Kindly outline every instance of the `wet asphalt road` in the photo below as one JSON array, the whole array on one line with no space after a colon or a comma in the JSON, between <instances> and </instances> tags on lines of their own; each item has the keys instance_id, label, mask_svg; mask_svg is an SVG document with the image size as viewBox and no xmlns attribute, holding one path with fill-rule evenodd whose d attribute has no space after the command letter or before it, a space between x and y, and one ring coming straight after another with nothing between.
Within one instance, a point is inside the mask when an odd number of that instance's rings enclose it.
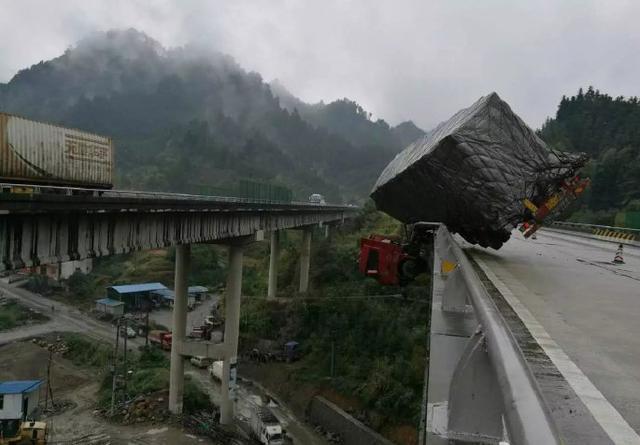
<instances>
[{"instance_id":1,"label":"wet asphalt road","mask_svg":"<svg viewBox=\"0 0 640 445\"><path fill-rule=\"evenodd\" d=\"M625 247L625 264L617 265L611 264L618 245L602 241L588 240L569 235L542 231L536 240L526 240L515 231L511 240L498 251L474 247L466 249L476 258L481 259L535 318L562 349L636 432L640 432L640 248ZM634 436L627 441L617 443L640 443Z\"/></svg>"}]
</instances>

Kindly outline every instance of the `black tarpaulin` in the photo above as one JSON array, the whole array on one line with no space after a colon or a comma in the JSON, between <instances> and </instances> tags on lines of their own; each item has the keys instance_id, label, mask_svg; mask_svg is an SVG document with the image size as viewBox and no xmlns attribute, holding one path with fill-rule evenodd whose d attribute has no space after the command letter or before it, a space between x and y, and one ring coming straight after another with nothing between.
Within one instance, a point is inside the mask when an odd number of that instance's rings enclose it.
<instances>
[{"instance_id":1,"label":"black tarpaulin","mask_svg":"<svg viewBox=\"0 0 640 445\"><path fill-rule=\"evenodd\" d=\"M378 178L371 195L378 208L405 223L424 221L436 221L445 223L451 231L459 233L469 242L498 249L509 238L511 230L521 221L526 212L523 202L526 197L535 202L548 195L562 179L572 177L587 160L585 155L552 151L510 108L495 92L481 98L470 107L462 110L410 145L393 159Z\"/></svg>"}]
</instances>

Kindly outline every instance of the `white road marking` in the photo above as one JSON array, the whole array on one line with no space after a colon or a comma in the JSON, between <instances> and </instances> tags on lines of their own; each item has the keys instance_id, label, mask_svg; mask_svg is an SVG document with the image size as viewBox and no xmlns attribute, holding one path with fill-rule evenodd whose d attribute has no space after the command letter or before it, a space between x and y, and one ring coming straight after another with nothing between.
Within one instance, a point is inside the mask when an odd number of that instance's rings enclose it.
<instances>
[{"instance_id":1,"label":"white road marking","mask_svg":"<svg viewBox=\"0 0 640 445\"><path fill-rule=\"evenodd\" d=\"M616 445L640 445L640 437L621 415L607 400L604 396L583 373L552 338L530 312L513 293L509 287L497 276L485 262L474 254L474 259L523 322L531 334L543 349L554 364L603 429ZM514 277L505 270L500 271L509 276L509 280L519 287L518 291L529 293L528 289Z\"/></svg>"}]
</instances>

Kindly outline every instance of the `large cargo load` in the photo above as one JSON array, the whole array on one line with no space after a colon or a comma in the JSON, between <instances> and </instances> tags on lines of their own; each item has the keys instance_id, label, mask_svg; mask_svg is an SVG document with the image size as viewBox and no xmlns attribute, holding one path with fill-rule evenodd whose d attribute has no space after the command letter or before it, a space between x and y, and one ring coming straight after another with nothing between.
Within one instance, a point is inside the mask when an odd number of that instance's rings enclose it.
<instances>
[{"instance_id":1,"label":"large cargo load","mask_svg":"<svg viewBox=\"0 0 640 445\"><path fill-rule=\"evenodd\" d=\"M110 138L81 131L30 120L0 112L0 182L6 182L98 188L111 188L113 183L114 155L114 147Z\"/></svg>"},{"instance_id":2,"label":"large cargo load","mask_svg":"<svg viewBox=\"0 0 640 445\"><path fill-rule=\"evenodd\" d=\"M510 108L495 92L481 98L469 108L464 109L409 146L395 157L380 175L371 194L378 208L405 223L428 221L445 223L452 232L457 232L469 242L498 249L509 239L512 229L519 223L531 217L524 201L540 204L558 190L563 181L574 177L587 160L585 155L552 151Z\"/></svg>"}]
</instances>

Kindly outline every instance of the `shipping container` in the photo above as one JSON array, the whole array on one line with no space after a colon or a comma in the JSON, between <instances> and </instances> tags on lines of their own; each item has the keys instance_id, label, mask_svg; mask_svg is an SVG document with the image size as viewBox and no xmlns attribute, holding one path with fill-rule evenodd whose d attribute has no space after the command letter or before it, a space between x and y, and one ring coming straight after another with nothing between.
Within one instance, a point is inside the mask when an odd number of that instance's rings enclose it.
<instances>
[{"instance_id":1,"label":"shipping container","mask_svg":"<svg viewBox=\"0 0 640 445\"><path fill-rule=\"evenodd\" d=\"M0 182L39 184L95 188L111 188L113 184L114 148L110 138L94 134L35 121L0 112Z\"/></svg>"}]
</instances>

